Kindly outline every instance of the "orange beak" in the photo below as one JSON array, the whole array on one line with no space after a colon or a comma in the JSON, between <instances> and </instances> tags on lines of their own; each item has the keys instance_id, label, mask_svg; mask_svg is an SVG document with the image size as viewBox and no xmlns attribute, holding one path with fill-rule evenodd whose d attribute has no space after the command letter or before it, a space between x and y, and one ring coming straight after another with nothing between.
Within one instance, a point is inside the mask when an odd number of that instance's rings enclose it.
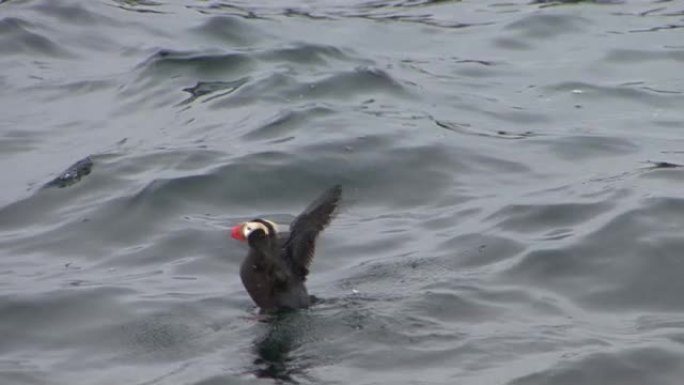
<instances>
[{"instance_id":1,"label":"orange beak","mask_svg":"<svg viewBox=\"0 0 684 385\"><path fill-rule=\"evenodd\" d=\"M242 232L243 224L239 224L239 225L234 226L231 231L231 237L235 239L240 241L244 241L246 240Z\"/></svg>"}]
</instances>

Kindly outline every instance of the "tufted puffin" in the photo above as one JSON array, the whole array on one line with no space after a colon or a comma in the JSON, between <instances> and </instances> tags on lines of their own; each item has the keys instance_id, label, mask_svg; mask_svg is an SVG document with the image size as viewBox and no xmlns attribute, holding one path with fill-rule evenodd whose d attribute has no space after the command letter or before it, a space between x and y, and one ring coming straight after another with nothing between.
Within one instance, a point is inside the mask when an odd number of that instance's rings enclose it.
<instances>
[{"instance_id":1,"label":"tufted puffin","mask_svg":"<svg viewBox=\"0 0 684 385\"><path fill-rule=\"evenodd\" d=\"M340 185L335 185L324 192L315 200L291 223L289 232L279 232L276 224L271 221L259 218L239 224L232 228L231 235L234 239L247 242L249 249L247 256L242 263L240 273L243 284L250 296L263 313L308 308L312 301L305 286L305 281L309 271L308 268L314 256L316 237L329 224L340 201L342 190Z\"/></svg>"}]
</instances>

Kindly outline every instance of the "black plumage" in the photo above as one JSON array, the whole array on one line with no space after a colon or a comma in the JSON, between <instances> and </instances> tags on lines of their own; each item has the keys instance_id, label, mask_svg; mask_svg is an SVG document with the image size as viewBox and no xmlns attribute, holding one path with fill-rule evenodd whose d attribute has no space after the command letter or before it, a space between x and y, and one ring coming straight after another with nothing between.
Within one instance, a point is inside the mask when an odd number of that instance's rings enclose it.
<instances>
[{"instance_id":1,"label":"black plumage","mask_svg":"<svg viewBox=\"0 0 684 385\"><path fill-rule=\"evenodd\" d=\"M341 186L337 185L325 191L304 210L291 224L289 233L278 233L274 223L263 219L257 219L235 226L232 233L234 238L247 241L249 248L248 254L241 266L240 275L245 288L253 300L263 311L270 312L284 310L306 308L310 306L311 300L306 288L305 283L314 254L317 236L331 221L340 200L342 191Z\"/></svg>"}]
</instances>

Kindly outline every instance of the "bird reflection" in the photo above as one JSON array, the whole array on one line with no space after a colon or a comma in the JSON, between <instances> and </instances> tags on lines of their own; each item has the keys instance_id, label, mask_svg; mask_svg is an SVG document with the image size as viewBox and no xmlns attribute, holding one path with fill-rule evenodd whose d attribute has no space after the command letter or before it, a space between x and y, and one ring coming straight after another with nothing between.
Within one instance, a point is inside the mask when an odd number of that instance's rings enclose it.
<instances>
[{"instance_id":1,"label":"bird reflection","mask_svg":"<svg viewBox=\"0 0 684 385\"><path fill-rule=\"evenodd\" d=\"M255 340L253 349L256 356L252 373L260 378L270 378L279 383L289 383L296 384L299 382L293 377L304 374L306 368L297 358L291 356L291 352L301 346L301 338L306 328L306 314L294 312L288 312L274 315L261 319L261 323L266 329L264 334Z\"/></svg>"}]
</instances>

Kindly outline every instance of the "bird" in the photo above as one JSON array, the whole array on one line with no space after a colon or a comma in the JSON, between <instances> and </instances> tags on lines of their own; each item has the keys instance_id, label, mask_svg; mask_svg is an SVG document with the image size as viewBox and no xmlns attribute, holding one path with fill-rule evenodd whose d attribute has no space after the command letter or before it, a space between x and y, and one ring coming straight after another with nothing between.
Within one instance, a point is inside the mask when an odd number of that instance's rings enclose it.
<instances>
[{"instance_id":1,"label":"bird","mask_svg":"<svg viewBox=\"0 0 684 385\"><path fill-rule=\"evenodd\" d=\"M342 185L335 185L326 190L300 213L289 226L289 232L279 232L277 224L267 219L258 218L238 224L231 229L231 238L248 243L249 251L240 268L240 277L247 292L262 313L271 313L308 308L314 300L309 296L305 283L314 254L316 240L319 234L330 222L334 216L342 195Z\"/></svg>"}]
</instances>

